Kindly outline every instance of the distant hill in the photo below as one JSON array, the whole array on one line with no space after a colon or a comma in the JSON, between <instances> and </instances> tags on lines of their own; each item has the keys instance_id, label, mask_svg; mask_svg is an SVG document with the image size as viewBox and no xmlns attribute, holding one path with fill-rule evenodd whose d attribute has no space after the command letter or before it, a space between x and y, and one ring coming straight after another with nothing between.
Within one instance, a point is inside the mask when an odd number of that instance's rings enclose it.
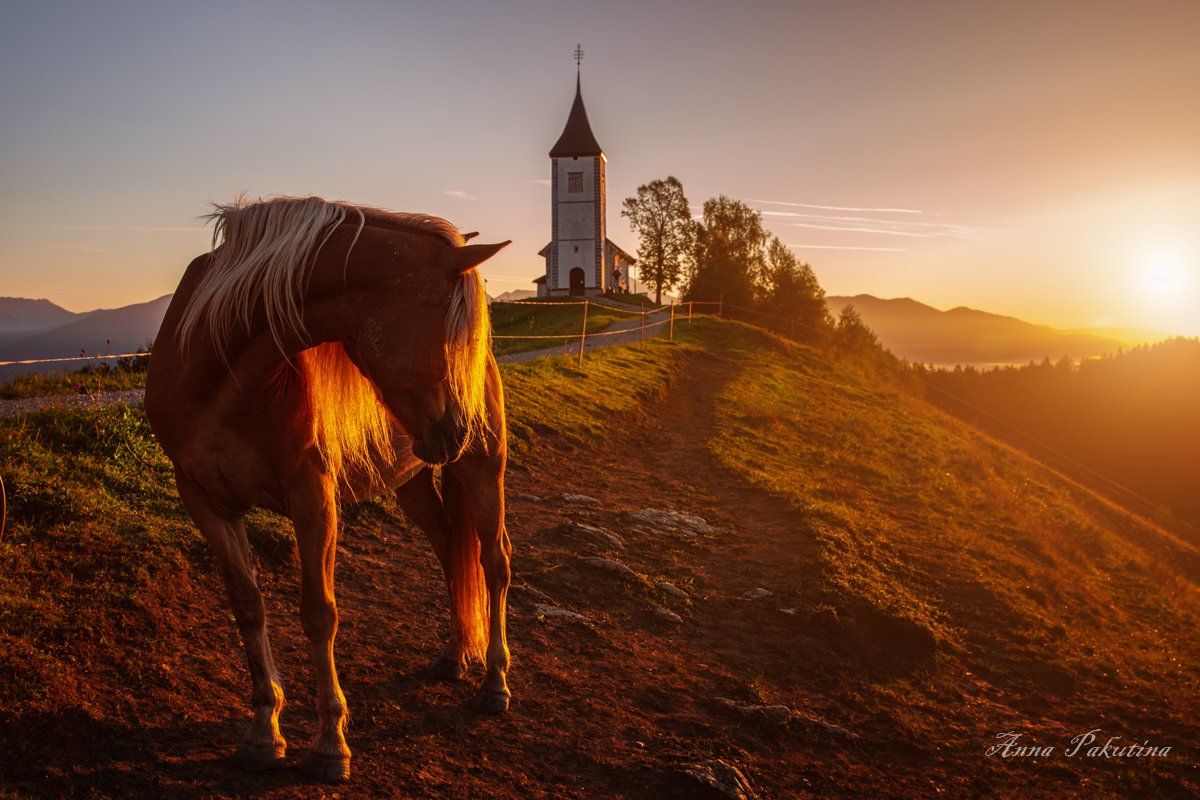
<instances>
[{"instance_id":1,"label":"distant hill","mask_svg":"<svg viewBox=\"0 0 1200 800\"><path fill-rule=\"evenodd\" d=\"M63 308L46 299L32 299L12 297L0 297L0 332L29 331L49 328L66 323L79 315Z\"/></svg>"},{"instance_id":2,"label":"distant hill","mask_svg":"<svg viewBox=\"0 0 1200 800\"><path fill-rule=\"evenodd\" d=\"M11 297L0 297L0 348L33 333L57 327L82 316L62 308L47 299L34 299Z\"/></svg>"},{"instance_id":3,"label":"distant hill","mask_svg":"<svg viewBox=\"0 0 1200 800\"><path fill-rule=\"evenodd\" d=\"M96 354L130 352L154 339L172 295L166 295L155 300L113 309L99 310L82 315L74 315L64 324L10 341L0 349L0 361L75 356L83 349L88 354ZM0 367L0 377L22 371L44 371L23 367Z\"/></svg>"},{"instance_id":4,"label":"distant hill","mask_svg":"<svg viewBox=\"0 0 1200 800\"><path fill-rule=\"evenodd\" d=\"M536 297L536 292L529 290L511 290L492 298L492 302L501 301L499 302L521 300Z\"/></svg>"},{"instance_id":5,"label":"distant hill","mask_svg":"<svg viewBox=\"0 0 1200 800\"><path fill-rule=\"evenodd\" d=\"M886 347L898 356L912 361L937 364L962 364L1020 363L1064 356L1087 358L1113 352L1123 346L1142 341L1156 341L1167 337L1156 333L1126 329L1096 330L1063 330L1031 323L1015 318L964 307L943 311L909 298L883 299L864 294L851 297L833 296L826 298L831 311L835 316L847 305L853 305Z\"/></svg>"}]
</instances>

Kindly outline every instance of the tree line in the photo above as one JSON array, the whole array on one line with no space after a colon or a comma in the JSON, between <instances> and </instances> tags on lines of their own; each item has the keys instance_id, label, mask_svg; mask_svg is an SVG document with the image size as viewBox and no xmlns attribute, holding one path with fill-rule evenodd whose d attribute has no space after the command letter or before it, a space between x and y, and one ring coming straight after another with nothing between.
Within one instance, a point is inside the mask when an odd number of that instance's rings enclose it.
<instances>
[{"instance_id":1,"label":"tree line","mask_svg":"<svg viewBox=\"0 0 1200 800\"><path fill-rule=\"evenodd\" d=\"M1200 530L1200 403L1200 339L1175 338L1153 345L1144 345L1101 358L1075 362L1067 358L1028 365L982 371L970 367L933 371L917 365L912 371L925 383L929 400L1026 449L1034 451L1082 481L1107 492L1113 487L1095 483L1091 470L1167 508Z\"/></svg>"},{"instance_id":2,"label":"tree line","mask_svg":"<svg viewBox=\"0 0 1200 800\"><path fill-rule=\"evenodd\" d=\"M722 195L705 201L700 215L694 216L681 182L673 176L640 185L635 195L624 200L621 213L639 238L638 257L640 278L654 291L656 303L661 303L663 292L678 290L684 300L722 303L731 310L749 310L753 314L779 321L795 338L835 342L858 349L878 347L876 339L853 307L847 306L836 321L829 314L824 293L810 264L801 262L790 248L764 228L761 213L740 201Z\"/></svg>"}]
</instances>

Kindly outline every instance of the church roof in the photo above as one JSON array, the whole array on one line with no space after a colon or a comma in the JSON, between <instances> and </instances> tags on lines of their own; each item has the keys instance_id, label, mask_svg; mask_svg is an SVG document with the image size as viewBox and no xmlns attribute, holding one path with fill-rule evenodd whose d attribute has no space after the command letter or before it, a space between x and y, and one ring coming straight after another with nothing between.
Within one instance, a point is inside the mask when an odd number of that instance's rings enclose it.
<instances>
[{"instance_id":1,"label":"church roof","mask_svg":"<svg viewBox=\"0 0 1200 800\"><path fill-rule=\"evenodd\" d=\"M558 140L549 152L549 157L576 156L593 156L602 154L602 150L591 129L582 98L579 76L577 74L577 85L576 94L564 129Z\"/></svg>"},{"instance_id":2,"label":"church roof","mask_svg":"<svg viewBox=\"0 0 1200 800\"><path fill-rule=\"evenodd\" d=\"M609 247L611 249L615 250L619 255L624 257L624 260L632 264L636 264L637 262L635 257L627 252L617 245L610 239L606 239L606 243Z\"/></svg>"}]
</instances>

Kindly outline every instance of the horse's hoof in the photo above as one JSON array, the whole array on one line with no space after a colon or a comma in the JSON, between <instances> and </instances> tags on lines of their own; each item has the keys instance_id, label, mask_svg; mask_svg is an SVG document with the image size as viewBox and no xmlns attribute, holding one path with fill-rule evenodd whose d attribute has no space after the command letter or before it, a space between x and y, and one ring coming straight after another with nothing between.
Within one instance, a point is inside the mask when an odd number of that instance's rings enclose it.
<instances>
[{"instance_id":1,"label":"horse's hoof","mask_svg":"<svg viewBox=\"0 0 1200 800\"><path fill-rule=\"evenodd\" d=\"M439 657L427 668L427 672L433 679L449 681L458 681L463 679L467 672L466 667L461 659L453 659L444 655Z\"/></svg>"},{"instance_id":2,"label":"horse's hoof","mask_svg":"<svg viewBox=\"0 0 1200 800\"><path fill-rule=\"evenodd\" d=\"M246 743L241 743L229 761L238 768L248 772L261 772L280 768L284 766L286 762L284 746L268 746Z\"/></svg>"},{"instance_id":3,"label":"horse's hoof","mask_svg":"<svg viewBox=\"0 0 1200 800\"><path fill-rule=\"evenodd\" d=\"M482 691L473 699L473 705L476 710L482 713L494 715L504 713L509 709L510 694L487 691Z\"/></svg>"},{"instance_id":4,"label":"horse's hoof","mask_svg":"<svg viewBox=\"0 0 1200 800\"><path fill-rule=\"evenodd\" d=\"M350 756L329 756L309 752L301 761L299 765L299 771L305 776L313 780L327 784L336 784L348 779L350 772Z\"/></svg>"}]
</instances>

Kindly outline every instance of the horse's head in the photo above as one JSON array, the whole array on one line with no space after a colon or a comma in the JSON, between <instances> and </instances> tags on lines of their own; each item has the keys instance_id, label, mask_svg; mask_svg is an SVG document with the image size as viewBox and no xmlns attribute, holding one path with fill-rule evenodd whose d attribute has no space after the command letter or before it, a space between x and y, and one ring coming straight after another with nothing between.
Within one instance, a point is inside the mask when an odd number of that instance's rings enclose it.
<instances>
[{"instance_id":1,"label":"horse's head","mask_svg":"<svg viewBox=\"0 0 1200 800\"><path fill-rule=\"evenodd\" d=\"M490 323L482 279L475 268L509 243L457 246L426 240L419 249L405 247L400 267L365 294L363 306L356 310L359 321L352 345L355 361L377 386L386 405L412 438L414 455L430 464L443 464L457 459L470 443L487 429L485 382L490 341Z\"/></svg>"}]
</instances>

